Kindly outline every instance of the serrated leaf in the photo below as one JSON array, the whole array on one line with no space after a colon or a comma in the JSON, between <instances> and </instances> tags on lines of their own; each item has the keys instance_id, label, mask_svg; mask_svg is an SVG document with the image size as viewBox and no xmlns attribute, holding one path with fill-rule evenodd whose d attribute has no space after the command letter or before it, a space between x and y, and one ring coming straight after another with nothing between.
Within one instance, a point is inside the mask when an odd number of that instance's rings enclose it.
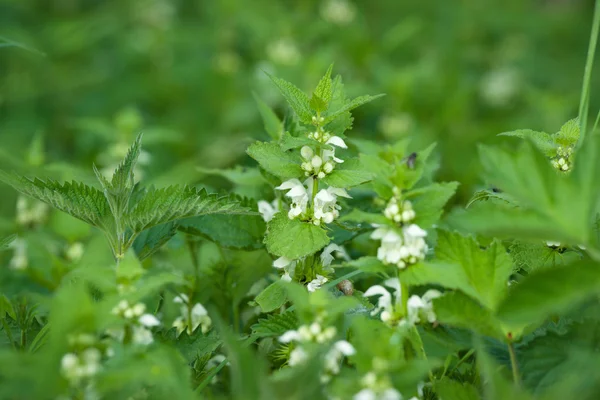
<instances>
[{"instance_id":1,"label":"serrated leaf","mask_svg":"<svg viewBox=\"0 0 600 400\"><path fill-rule=\"evenodd\" d=\"M116 169L113 175L111 183L111 187L114 191L119 192L125 191L128 189L133 188L134 184L134 176L133 172L141 151L142 134L141 133L137 136L135 141L129 149L126 156Z\"/></svg>"},{"instance_id":2,"label":"serrated leaf","mask_svg":"<svg viewBox=\"0 0 600 400\"><path fill-rule=\"evenodd\" d=\"M325 101L315 94L313 94L310 100L310 108L318 113L324 112L327 108L327 104Z\"/></svg>"},{"instance_id":3,"label":"serrated leaf","mask_svg":"<svg viewBox=\"0 0 600 400\"><path fill-rule=\"evenodd\" d=\"M325 74L321 79L318 84L313 94L316 95L324 102L327 107L332 98L332 83L331 76L333 65L332 63ZM320 111L326 111L326 107L325 110Z\"/></svg>"},{"instance_id":4,"label":"serrated leaf","mask_svg":"<svg viewBox=\"0 0 600 400\"><path fill-rule=\"evenodd\" d=\"M340 136L347 130L352 128L353 120L351 113L349 111L345 111L337 116L335 119L326 124L326 129L333 134ZM332 86L332 98L328 108L331 110L337 110L342 108L348 101L346 97L344 87L341 76L338 75L334 80Z\"/></svg>"},{"instance_id":5,"label":"serrated leaf","mask_svg":"<svg viewBox=\"0 0 600 400\"><path fill-rule=\"evenodd\" d=\"M591 298L596 294L600 293L600 282L599 265L590 261L565 266L561 266L537 271L530 274L522 281L512 287L504 301L499 304L497 315L506 323L515 324L540 324L551 315L566 311L585 300Z\"/></svg>"},{"instance_id":6,"label":"serrated leaf","mask_svg":"<svg viewBox=\"0 0 600 400\"><path fill-rule=\"evenodd\" d=\"M174 222L164 224L155 226L140 233L138 237L135 240L132 247L140 260L143 260L156 252L174 236L177 232L177 224Z\"/></svg>"},{"instance_id":7,"label":"serrated leaf","mask_svg":"<svg viewBox=\"0 0 600 400\"><path fill-rule=\"evenodd\" d=\"M264 220L260 215L207 215L184 219L178 222L179 229L189 234L205 237L217 243L221 246L228 248L241 249L256 249L262 247L262 243L266 227ZM239 205L251 209L257 209L256 202L244 198Z\"/></svg>"},{"instance_id":8,"label":"serrated leaf","mask_svg":"<svg viewBox=\"0 0 600 400\"><path fill-rule=\"evenodd\" d=\"M437 246L434 253L441 262L454 263L459 265L466 276L466 280L459 289L493 311L506 293L509 278L513 271L513 264L504 247L499 241L495 240L486 249L482 249L473 237L466 237L459 234L446 231L439 231Z\"/></svg>"},{"instance_id":9,"label":"serrated leaf","mask_svg":"<svg viewBox=\"0 0 600 400\"><path fill-rule=\"evenodd\" d=\"M434 310L438 321L443 324L447 324L454 327L469 329L486 336L497 338L501 340L505 338L500 326L500 321L496 319L488 309L469 297L459 292L451 292L433 300Z\"/></svg>"},{"instance_id":10,"label":"serrated leaf","mask_svg":"<svg viewBox=\"0 0 600 400\"><path fill-rule=\"evenodd\" d=\"M265 313L270 312L281 307L287 300L287 291L285 287L281 281L276 281L271 284L265 288L262 292L257 295L255 299L256 303L261 307L261 311Z\"/></svg>"},{"instance_id":11,"label":"serrated leaf","mask_svg":"<svg viewBox=\"0 0 600 400\"><path fill-rule=\"evenodd\" d=\"M376 257L372 256L366 256L344 263L344 267L349 267L358 269L362 271L370 273L374 273L387 274L391 267L384 264Z\"/></svg>"},{"instance_id":12,"label":"serrated leaf","mask_svg":"<svg viewBox=\"0 0 600 400\"><path fill-rule=\"evenodd\" d=\"M318 143L316 141L305 136L291 136L287 131L282 137L280 142L280 146L283 151L287 151L287 150L299 148L306 145L309 146L313 146Z\"/></svg>"},{"instance_id":13,"label":"serrated leaf","mask_svg":"<svg viewBox=\"0 0 600 400\"><path fill-rule=\"evenodd\" d=\"M6 317L6 315L10 316L13 320L17 321L17 317L14 309L10 301L4 294L0 295L0 319L2 319Z\"/></svg>"},{"instance_id":14,"label":"serrated leaf","mask_svg":"<svg viewBox=\"0 0 600 400\"><path fill-rule=\"evenodd\" d=\"M279 140L283 132L283 125L282 121L278 118L274 111L265 103L260 99L256 93L252 93L258 106L258 108L262 118L265 130L274 141Z\"/></svg>"},{"instance_id":15,"label":"serrated leaf","mask_svg":"<svg viewBox=\"0 0 600 400\"><path fill-rule=\"evenodd\" d=\"M294 312L289 311L281 314L275 314L269 315L265 318L259 319L258 322L251 327L253 335L260 337L280 336L287 331L296 329L298 326L298 320Z\"/></svg>"},{"instance_id":16,"label":"serrated leaf","mask_svg":"<svg viewBox=\"0 0 600 400\"><path fill-rule=\"evenodd\" d=\"M505 132L498 135L501 136L509 136L516 137L529 140L541 151L548 157L556 156L556 149L557 147L552 136L548 133L535 131L528 129L520 129L515 131Z\"/></svg>"},{"instance_id":17,"label":"serrated leaf","mask_svg":"<svg viewBox=\"0 0 600 400\"><path fill-rule=\"evenodd\" d=\"M32 180L15 174L9 174L0 170L0 180L10 185L21 193L51 205L56 208L94 226L108 230L110 223L110 219L106 218L110 215L110 209L107 200L101 191L92 187L76 182L69 182L61 184L52 180L43 181L36 178Z\"/></svg>"},{"instance_id":18,"label":"serrated leaf","mask_svg":"<svg viewBox=\"0 0 600 400\"><path fill-rule=\"evenodd\" d=\"M348 188L360 185L370 181L375 177L369 172L364 170L358 159L348 159L341 165L337 165L335 169L329 174L324 177L320 182L333 187L344 188Z\"/></svg>"},{"instance_id":19,"label":"serrated leaf","mask_svg":"<svg viewBox=\"0 0 600 400\"><path fill-rule=\"evenodd\" d=\"M198 329L190 336L185 329L180 335L177 335L177 331L174 327L163 333L161 339L163 341L172 343L182 355L188 364L205 355L211 354L218 349L222 342L215 332L213 331L207 334L202 333L200 328Z\"/></svg>"},{"instance_id":20,"label":"serrated leaf","mask_svg":"<svg viewBox=\"0 0 600 400\"><path fill-rule=\"evenodd\" d=\"M575 146L579 140L580 134L580 129L579 118L575 118L566 122L554 136L556 143L562 146L568 147Z\"/></svg>"},{"instance_id":21,"label":"serrated leaf","mask_svg":"<svg viewBox=\"0 0 600 400\"><path fill-rule=\"evenodd\" d=\"M279 89L290 106L298 116L302 122L307 123L305 124L311 123L313 115L314 115L310 107L310 101L307 96L307 95L294 85L280 78L275 77L269 74L267 74Z\"/></svg>"},{"instance_id":22,"label":"serrated leaf","mask_svg":"<svg viewBox=\"0 0 600 400\"><path fill-rule=\"evenodd\" d=\"M251 211L246 207L240 206L239 198L232 196L221 196L214 194L208 194L205 189L198 189L187 186L176 185L160 189L151 189L143 191L135 203L124 217L127 226L137 233L155 226L181 219L210 214L245 214Z\"/></svg>"},{"instance_id":23,"label":"serrated leaf","mask_svg":"<svg viewBox=\"0 0 600 400\"><path fill-rule=\"evenodd\" d=\"M360 223L375 224L384 224L382 225L390 224L390 220L386 218L383 214L379 213L376 214L363 211L357 208L353 208L350 212L339 219L340 222L349 221Z\"/></svg>"},{"instance_id":24,"label":"serrated leaf","mask_svg":"<svg viewBox=\"0 0 600 400\"><path fill-rule=\"evenodd\" d=\"M283 150L280 147L277 143L272 143L256 142L248 147L247 153L260 164L260 166L270 173L283 179L296 178L304 175L300 165L300 160L298 156Z\"/></svg>"},{"instance_id":25,"label":"serrated leaf","mask_svg":"<svg viewBox=\"0 0 600 400\"><path fill-rule=\"evenodd\" d=\"M378 95L366 95L360 96L348 102L342 106L338 109L334 109L329 113L325 117L324 124L327 124L334 120L339 116L343 115L343 114L383 96L385 94L380 94Z\"/></svg>"},{"instance_id":26,"label":"serrated leaf","mask_svg":"<svg viewBox=\"0 0 600 400\"><path fill-rule=\"evenodd\" d=\"M295 219L291 221L285 213L278 213L268 224L268 231L264 241L270 253L280 257L285 257L291 260L295 260L311 254L315 253L327 245L330 241L325 230L321 227L307 222L303 222Z\"/></svg>"},{"instance_id":27,"label":"serrated leaf","mask_svg":"<svg viewBox=\"0 0 600 400\"><path fill-rule=\"evenodd\" d=\"M467 204L464 208L468 208L476 202L492 200L493 201L501 201L513 205L517 205L515 200L508 194L491 189L484 189L476 191Z\"/></svg>"},{"instance_id":28,"label":"serrated leaf","mask_svg":"<svg viewBox=\"0 0 600 400\"><path fill-rule=\"evenodd\" d=\"M412 202L412 206L416 214L415 223L424 229L428 229L438 222L443 212L443 208L448 201L454 194L458 186L458 182L446 182L444 183L435 183L425 187L413 190L407 193L405 197Z\"/></svg>"}]
</instances>

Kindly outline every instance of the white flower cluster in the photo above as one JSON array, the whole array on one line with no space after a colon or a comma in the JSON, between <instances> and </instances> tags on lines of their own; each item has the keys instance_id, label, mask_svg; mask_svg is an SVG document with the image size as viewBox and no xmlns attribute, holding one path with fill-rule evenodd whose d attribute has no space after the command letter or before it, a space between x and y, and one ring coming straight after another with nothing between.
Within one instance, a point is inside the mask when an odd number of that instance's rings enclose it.
<instances>
[{"instance_id":1,"label":"white flower cluster","mask_svg":"<svg viewBox=\"0 0 600 400\"><path fill-rule=\"evenodd\" d=\"M559 146L557 150L557 156L552 161L553 167L559 170L564 172L569 171L571 167L571 163L570 159L572 154L572 148L570 147L564 148L566 147Z\"/></svg>"},{"instance_id":2,"label":"white flower cluster","mask_svg":"<svg viewBox=\"0 0 600 400\"><path fill-rule=\"evenodd\" d=\"M369 288L363 295L365 297L380 296L376 307L371 311L371 315L375 315L381 312L380 317L383 322L389 325L395 325L401 321L413 325L425 321L432 323L436 321L436 316L433 309L432 300L440 296L440 292L436 290L429 290L421 297L417 295L413 295L408 299L407 306L407 314L405 319L402 319L401 303L402 299L400 282L398 278L393 278L385 281L384 285L394 290L390 292L384 286L376 285Z\"/></svg>"},{"instance_id":3,"label":"white flower cluster","mask_svg":"<svg viewBox=\"0 0 600 400\"><path fill-rule=\"evenodd\" d=\"M22 270L26 269L29 265L29 261L27 251L28 246L26 240L21 238L17 238L9 245L14 251L13 256L9 262L10 269L18 270Z\"/></svg>"},{"instance_id":4,"label":"white flower cluster","mask_svg":"<svg viewBox=\"0 0 600 400\"><path fill-rule=\"evenodd\" d=\"M402 396L400 392L393 387L389 379L386 375L378 375L374 372L369 372L362 377L361 382L363 389L353 396L353 400L402 400Z\"/></svg>"},{"instance_id":5,"label":"white flower cluster","mask_svg":"<svg viewBox=\"0 0 600 400\"><path fill-rule=\"evenodd\" d=\"M324 2L321 8L321 15L323 19L331 23L339 25L346 25L353 21L355 17L356 11L354 5L346 0L329 0Z\"/></svg>"},{"instance_id":6,"label":"white flower cluster","mask_svg":"<svg viewBox=\"0 0 600 400\"><path fill-rule=\"evenodd\" d=\"M408 200L400 200L394 195L388 203L384 211L385 217L397 223L406 224L410 222L415 218L416 214L412 207L412 203Z\"/></svg>"},{"instance_id":7,"label":"white flower cluster","mask_svg":"<svg viewBox=\"0 0 600 400\"><path fill-rule=\"evenodd\" d=\"M80 261L83 255L85 250L84 245L80 242L74 242L68 246L66 250L65 255L68 260L72 262L76 262Z\"/></svg>"},{"instance_id":8,"label":"white flower cluster","mask_svg":"<svg viewBox=\"0 0 600 400\"><path fill-rule=\"evenodd\" d=\"M294 366L304 363L308 358L308 354L302 346L303 343L316 343L323 344L332 340L337 333L336 327L331 326L324 329L321 324L322 317L316 319L316 321L309 325L302 325L296 330L288 331L278 338L281 343L289 343L293 342L298 343L289 355L288 366ZM325 383L329 381L333 375L337 375L340 370L340 364L344 356L350 356L356 353L355 349L350 343L344 340L340 340L335 342L330 350L326 353L324 363L324 373L321 377L321 381Z\"/></svg>"},{"instance_id":9,"label":"white flower cluster","mask_svg":"<svg viewBox=\"0 0 600 400\"><path fill-rule=\"evenodd\" d=\"M317 131L310 133L309 137L330 147L330 149L321 150L320 154L316 154L314 150L308 146L303 146L301 149L301 155L304 161L301 166L304 171L306 176L315 176L319 179L323 179L326 175L331 173L337 164L345 162L343 160L335 156L335 146L346 149L348 147L343 140L337 136L331 136L320 128L318 128Z\"/></svg>"},{"instance_id":10,"label":"white flower cluster","mask_svg":"<svg viewBox=\"0 0 600 400\"><path fill-rule=\"evenodd\" d=\"M17 200L16 209L16 220L19 225L26 226L42 223L46 220L49 208L47 204L36 200L29 199L23 196L19 196Z\"/></svg>"},{"instance_id":11,"label":"white flower cluster","mask_svg":"<svg viewBox=\"0 0 600 400\"><path fill-rule=\"evenodd\" d=\"M98 343L95 337L90 334L77 334L79 335L69 336L68 341L72 351L63 355L61 362L61 366L60 371L63 377L68 381L70 385L75 387L85 383L89 390L92 386L92 379L101 369L102 352L96 346ZM107 350L106 355L109 355Z\"/></svg>"},{"instance_id":12,"label":"white flower cluster","mask_svg":"<svg viewBox=\"0 0 600 400\"><path fill-rule=\"evenodd\" d=\"M146 308L145 304L139 303L131 306L127 300L121 300L117 306L112 309L112 313L126 319L130 326L132 335L131 340L133 344L147 345L151 344L153 340L152 332L148 328L154 327L160 325L160 321L153 315L145 312ZM113 331L111 334L121 341L125 338L125 330L121 329L122 330Z\"/></svg>"},{"instance_id":13,"label":"white flower cluster","mask_svg":"<svg viewBox=\"0 0 600 400\"><path fill-rule=\"evenodd\" d=\"M315 225L320 225L322 222L327 224L333 222L339 215L339 209L341 208L337 203L337 197L342 197L351 198L344 189L330 187L326 189L321 189L315 196L313 205L309 209L310 197L309 193L312 191L313 180L309 179L302 183L297 179L291 179L284 182L275 189L282 190L287 190L286 197L290 198L292 202L288 214L288 218L293 219L299 217L303 219L310 218ZM308 212L312 210L312 215Z\"/></svg>"},{"instance_id":14,"label":"white flower cluster","mask_svg":"<svg viewBox=\"0 0 600 400\"><path fill-rule=\"evenodd\" d=\"M257 204L258 206L258 210L262 217L265 222L271 221L276 213L279 212L279 204L278 199L276 199L270 203L264 200L259 200Z\"/></svg>"},{"instance_id":15,"label":"white flower cluster","mask_svg":"<svg viewBox=\"0 0 600 400\"><path fill-rule=\"evenodd\" d=\"M179 294L174 300L175 303L182 304L180 309L181 315L173 322L173 326L177 328L177 334L180 335L187 328L188 335L190 335L200 326L203 334L207 333L210 329L212 325L212 321L207 311L201 303L197 303L192 306L190 303L189 298L186 294Z\"/></svg>"},{"instance_id":16,"label":"white flower cluster","mask_svg":"<svg viewBox=\"0 0 600 400\"><path fill-rule=\"evenodd\" d=\"M428 248L424 238L427 236L427 232L415 224L401 227L401 234L394 229L386 226L380 226L371 234L371 238L381 240L381 245L378 249L377 256L383 263L390 265L396 265L398 268L403 269L424 259Z\"/></svg>"}]
</instances>

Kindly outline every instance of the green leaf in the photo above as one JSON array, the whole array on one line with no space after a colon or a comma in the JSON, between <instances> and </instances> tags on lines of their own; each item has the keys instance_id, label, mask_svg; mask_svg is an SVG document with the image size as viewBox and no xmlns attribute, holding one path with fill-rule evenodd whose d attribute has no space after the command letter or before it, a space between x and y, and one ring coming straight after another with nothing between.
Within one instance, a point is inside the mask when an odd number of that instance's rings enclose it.
<instances>
[{"instance_id":1,"label":"green leaf","mask_svg":"<svg viewBox=\"0 0 600 400\"><path fill-rule=\"evenodd\" d=\"M469 297L459 292L451 292L433 300L435 314L437 321L443 324L447 324L454 327L469 329L483 335L493 337L502 340L506 338L501 328L500 321L496 319L488 309Z\"/></svg>"},{"instance_id":2,"label":"green leaf","mask_svg":"<svg viewBox=\"0 0 600 400\"><path fill-rule=\"evenodd\" d=\"M350 221L359 223L376 224L384 224L382 225L390 224L390 220L386 218L383 214L379 213L376 214L363 211L357 208L353 208L350 212L339 219L340 222L346 221Z\"/></svg>"},{"instance_id":3,"label":"green leaf","mask_svg":"<svg viewBox=\"0 0 600 400\"><path fill-rule=\"evenodd\" d=\"M218 349L222 342L214 331L204 335L199 328L190 336L185 329L180 335L177 335L177 331L174 327L163 333L161 339L165 342L170 342L178 349L185 359L188 364L205 355L211 354Z\"/></svg>"},{"instance_id":4,"label":"green leaf","mask_svg":"<svg viewBox=\"0 0 600 400\"><path fill-rule=\"evenodd\" d=\"M379 273L385 275L391 268L382 263L377 257L373 256L366 256L344 263L344 267L356 268L364 272L375 273ZM398 268L392 267L396 269Z\"/></svg>"},{"instance_id":5,"label":"green leaf","mask_svg":"<svg viewBox=\"0 0 600 400\"><path fill-rule=\"evenodd\" d=\"M12 243L17 237L17 235L13 234L0 240L0 251L8 249Z\"/></svg>"},{"instance_id":6,"label":"green leaf","mask_svg":"<svg viewBox=\"0 0 600 400\"><path fill-rule=\"evenodd\" d=\"M360 185L373 179L374 176L369 172L365 171L358 159L348 159L341 166L337 165L335 169L321 180L324 184L334 187L341 188L348 188Z\"/></svg>"},{"instance_id":7,"label":"green leaf","mask_svg":"<svg viewBox=\"0 0 600 400\"><path fill-rule=\"evenodd\" d=\"M262 312L270 312L282 306L287 300L287 292L286 288L282 285L281 281L275 281L264 289L261 293L259 293L255 299L256 303L260 306Z\"/></svg>"},{"instance_id":8,"label":"green leaf","mask_svg":"<svg viewBox=\"0 0 600 400\"><path fill-rule=\"evenodd\" d=\"M346 130L351 129L353 122L352 114L348 111L345 111L337 116L334 120L326 124L326 129L335 135L341 136ZM334 80L332 86L332 98L329 105L329 109L337 110L343 107L348 101L346 97L344 87L341 76L338 75Z\"/></svg>"},{"instance_id":9,"label":"green leaf","mask_svg":"<svg viewBox=\"0 0 600 400\"><path fill-rule=\"evenodd\" d=\"M260 99L256 93L252 93L258 106L258 108L262 118L265 130L270 136L275 141L279 140L283 132L283 124L272 109L265 103Z\"/></svg>"},{"instance_id":10,"label":"green leaf","mask_svg":"<svg viewBox=\"0 0 600 400\"><path fill-rule=\"evenodd\" d=\"M528 129L520 129L514 131L501 133L499 136L511 136L529 140L541 151L548 157L556 156L556 149L557 147L552 136L548 133L535 131Z\"/></svg>"},{"instance_id":11,"label":"green leaf","mask_svg":"<svg viewBox=\"0 0 600 400\"><path fill-rule=\"evenodd\" d=\"M448 201L454 194L458 186L458 182L446 182L444 183L435 183L425 187L413 190L407 193L405 197L411 201L414 210L416 214L415 223L424 229L428 229L438 222L443 212L443 208Z\"/></svg>"},{"instance_id":12,"label":"green leaf","mask_svg":"<svg viewBox=\"0 0 600 400\"><path fill-rule=\"evenodd\" d=\"M561 130L554 135L556 143L562 146L568 147L572 147L576 145L579 139L580 133L580 129L579 118L574 118L565 123L560 129Z\"/></svg>"},{"instance_id":13,"label":"green leaf","mask_svg":"<svg viewBox=\"0 0 600 400\"><path fill-rule=\"evenodd\" d=\"M13 320L17 321L17 317L14 309L10 301L4 294L0 295L0 320L6 318L6 315L10 316Z\"/></svg>"},{"instance_id":14,"label":"green leaf","mask_svg":"<svg viewBox=\"0 0 600 400\"><path fill-rule=\"evenodd\" d=\"M116 192L122 192L133 189L134 184L134 169L141 151L142 134L140 133L133 144L129 149L127 155L114 172L111 183L111 189Z\"/></svg>"},{"instance_id":15,"label":"green leaf","mask_svg":"<svg viewBox=\"0 0 600 400\"><path fill-rule=\"evenodd\" d=\"M262 243L266 228L265 222L260 215L207 215L190 218L179 221L179 229L190 234L205 237L217 243L221 246L228 248L241 249L256 249L262 247ZM239 205L251 209L257 209L256 202L244 198Z\"/></svg>"},{"instance_id":16,"label":"green leaf","mask_svg":"<svg viewBox=\"0 0 600 400\"><path fill-rule=\"evenodd\" d=\"M310 100L310 105L311 109L312 109L318 113L320 113L326 110L327 108L327 104L325 101L315 94L313 94Z\"/></svg>"},{"instance_id":17,"label":"green leaf","mask_svg":"<svg viewBox=\"0 0 600 400\"><path fill-rule=\"evenodd\" d=\"M296 329L298 326L298 320L294 312L289 311L281 314L273 314L269 315L265 318L259 319L258 322L251 327L253 334L259 337L264 337L279 336L287 331Z\"/></svg>"},{"instance_id":18,"label":"green leaf","mask_svg":"<svg viewBox=\"0 0 600 400\"><path fill-rule=\"evenodd\" d=\"M437 247L434 251L439 261L458 264L461 268L466 279L459 289L493 311L505 295L509 278L513 271L512 261L500 241L494 240L488 248L482 249L473 237L466 237L459 234L446 231L439 231Z\"/></svg>"},{"instance_id":19,"label":"green leaf","mask_svg":"<svg viewBox=\"0 0 600 400\"><path fill-rule=\"evenodd\" d=\"M511 289L506 298L498 307L498 315L504 322L514 324L540 324L547 318L554 314L559 314L568 310L599 293L600 293L600 265L589 261L569 265L535 271Z\"/></svg>"},{"instance_id":20,"label":"green leaf","mask_svg":"<svg viewBox=\"0 0 600 400\"><path fill-rule=\"evenodd\" d=\"M461 289L469 286L468 278L460 265L456 263L450 263L437 260L432 260L418 263L407 268L399 272L399 277L402 282L408 285L437 285L451 289Z\"/></svg>"},{"instance_id":21,"label":"green leaf","mask_svg":"<svg viewBox=\"0 0 600 400\"><path fill-rule=\"evenodd\" d=\"M463 383L446 378L443 379L435 383L435 391L440 399L459 400L480 400L480 396L475 386L468 383Z\"/></svg>"},{"instance_id":22,"label":"green leaf","mask_svg":"<svg viewBox=\"0 0 600 400\"><path fill-rule=\"evenodd\" d=\"M280 146L283 151L287 151L287 150L299 148L306 145L310 146L314 146L317 142L313 139L311 139L306 136L291 136L287 131L282 137L280 142Z\"/></svg>"},{"instance_id":23,"label":"green leaf","mask_svg":"<svg viewBox=\"0 0 600 400\"><path fill-rule=\"evenodd\" d=\"M298 156L288 152L283 151L277 143L272 143L256 142L249 146L246 152L261 165L260 166L270 173L283 179L296 178L304 175L300 165L300 160Z\"/></svg>"},{"instance_id":24,"label":"green leaf","mask_svg":"<svg viewBox=\"0 0 600 400\"><path fill-rule=\"evenodd\" d=\"M295 260L315 253L327 245L330 241L325 230L321 227L307 222L303 222L296 219L292 220L287 217L286 213L279 213L268 223L268 231L264 241L270 253L280 257L285 257L291 260Z\"/></svg>"},{"instance_id":25,"label":"green leaf","mask_svg":"<svg viewBox=\"0 0 600 400\"><path fill-rule=\"evenodd\" d=\"M317 96L324 102L326 106L328 105L332 98L332 81L331 76L333 65L332 63L325 74L321 79L316 88L313 95ZM325 111L327 107L326 108L323 110L318 111Z\"/></svg>"},{"instance_id":26,"label":"green leaf","mask_svg":"<svg viewBox=\"0 0 600 400\"><path fill-rule=\"evenodd\" d=\"M143 260L156 252L176 234L177 230L177 224L173 222L168 223L155 226L140 233L140 234L135 240L132 247L140 260Z\"/></svg>"},{"instance_id":27,"label":"green leaf","mask_svg":"<svg viewBox=\"0 0 600 400\"><path fill-rule=\"evenodd\" d=\"M312 122L313 113L310 107L310 102L306 94L294 85L280 78L275 77L269 74L267 74L279 89L290 106L298 116L302 122L308 124Z\"/></svg>"},{"instance_id":28,"label":"green leaf","mask_svg":"<svg viewBox=\"0 0 600 400\"><path fill-rule=\"evenodd\" d=\"M338 109L333 109L325 118L324 124L327 124L336 119L337 117L358 107L381 97L385 94L380 94L378 95L366 95L360 96L348 102Z\"/></svg>"},{"instance_id":29,"label":"green leaf","mask_svg":"<svg viewBox=\"0 0 600 400\"><path fill-rule=\"evenodd\" d=\"M214 194L208 194L205 189L198 189L186 186L175 185L165 188L144 190L137 201L130 209L128 213L124 216L127 226L137 233L155 226L181 219L210 214L245 214L249 212L248 208L241 206L239 198L232 196L221 196Z\"/></svg>"},{"instance_id":30,"label":"green leaf","mask_svg":"<svg viewBox=\"0 0 600 400\"><path fill-rule=\"evenodd\" d=\"M105 230L109 230L111 219L106 217L110 216L110 209L107 201L102 192L92 187L76 182L69 182L61 184L52 180L43 181L36 178L32 180L15 174L9 174L0 170L0 180L10 185L21 193L51 205L56 208L70 215L94 226L99 227Z\"/></svg>"}]
</instances>

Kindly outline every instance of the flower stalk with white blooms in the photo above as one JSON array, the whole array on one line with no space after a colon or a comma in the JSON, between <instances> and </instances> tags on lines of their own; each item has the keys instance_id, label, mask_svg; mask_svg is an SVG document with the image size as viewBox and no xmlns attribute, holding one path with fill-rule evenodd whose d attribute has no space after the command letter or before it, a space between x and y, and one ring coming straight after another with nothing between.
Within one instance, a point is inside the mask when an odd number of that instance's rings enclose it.
<instances>
[{"instance_id":1,"label":"flower stalk with white blooms","mask_svg":"<svg viewBox=\"0 0 600 400\"><path fill-rule=\"evenodd\" d=\"M152 314L146 313L146 306L143 302L132 305L126 300L121 300L118 305L112 309L112 314L122 317L127 322L123 329L111 330L110 334L125 344L131 343L141 345L148 345L153 343L154 339L150 328L159 326L160 322L157 317Z\"/></svg>"},{"instance_id":2,"label":"flower stalk with white blooms","mask_svg":"<svg viewBox=\"0 0 600 400\"><path fill-rule=\"evenodd\" d=\"M192 305L187 295L182 293L174 298L174 302L181 305L180 311L182 316L177 317L173 323L173 325L177 330L177 335L179 335L185 330L188 335L192 335L195 330L200 327L203 334L205 334L211 329L212 321L207 311L201 303L196 303Z\"/></svg>"}]
</instances>

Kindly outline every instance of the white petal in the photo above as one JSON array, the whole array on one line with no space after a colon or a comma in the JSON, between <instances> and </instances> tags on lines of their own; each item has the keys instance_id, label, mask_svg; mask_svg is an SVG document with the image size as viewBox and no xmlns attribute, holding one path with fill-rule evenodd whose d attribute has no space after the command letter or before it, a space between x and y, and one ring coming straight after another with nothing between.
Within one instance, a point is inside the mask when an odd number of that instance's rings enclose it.
<instances>
[{"instance_id":1,"label":"white petal","mask_svg":"<svg viewBox=\"0 0 600 400\"><path fill-rule=\"evenodd\" d=\"M339 197L352 198L343 188L340 188L330 187L326 190L330 193L334 195Z\"/></svg>"},{"instance_id":2,"label":"white petal","mask_svg":"<svg viewBox=\"0 0 600 400\"><path fill-rule=\"evenodd\" d=\"M319 191L315 197L315 201L320 201L324 203L326 203L335 202L336 198L327 190L323 189Z\"/></svg>"},{"instance_id":3,"label":"white petal","mask_svg":"<svg viewBox=\"0 0 600 400\"><path fill-rule=\"evenodd\" d=\"M147 327L151 327L160 325L160 322L154 315L150 314L144 314L138 319L139 323Z\"/></svg>"},{"instance_id":4,"label":"white petal","mask_svg":"<svg viewBox=\"0 0 600 400\"><path fill-rule=\"evenodd\" d=\"M443 294L437 290L431 289L427 291L426 291L424 295L422 297L424 301L429 302L434 299L439 297Z\"/></svg>"},{"instance_id":5,"label":"white petal","mask_svg":"<svg viewBox=\"0 0 600 400\"><path fill-rule=\"evenodd\" d=\"M192 309L191 312L192 316L197 317L205 316L208 315L207 311L203 306L202 304L198 303L196 303Z\"/></svg>"},{"instance_id":6,"label":"white petal","mask_svg":"<svg viewBox=\"0 0 600 400\"><path fill-rule=\"evenodd\" d=\"M180 294L174 298L174 302L176 303L180 303L187 304L189 301L188 296L185 294Z\"/></svg>"},{"instance_id":7,"label":"white petal","mask_svg":"<svg viewBox=\"0 0 600 400\"><path fill-rule=\"evenodd\" d=\"M419 226L415 224L411 224L411 225L405 228L404 229L404 234L413 237L425 237L427 236L427 232L419 227Z\"/></svg>"},{"instance_id":8,"label":"white petal","mask_svg":"<svg viewBox=\"0 0 600 400\"><path fill-rule=\"evenodd\" d=\"M402 396L396 389L392 388L388 389L387 389L379 396L379 400L402 400Z\"/></svg>"},{"instance_id":9,"label":"white petal","mask_svg":"<svg viewBox=\"0 0 600 400\"><path fill-rule=\"evenodd\" d=\"M341 353L346 356L350 356L355 354L356 352L355 348L348 342L344 340L340 340L335 343L334 347Z\"/></svg>"},{"instance_id":10,"label":"white petal","mask_svg":"<svg viewBox=\"0 0 600 400\"><path fill-rule=\"evenodd\" d=\"M330 144L338 147L346 149L348 148L343 139L337 136L332 136L326 143L326 144Z\"/></svg>"},{"instance_id":11,"label":"white petal","mask_svg":"<svg viewBox=\"0 0 600 400\"><path fill-rule=\"evenodd\" d=\"M297 331L293 330L289 330L284 333L280 336L278 340L283 343L288 343L293 341L297 341L301 339L301 335Z\"/></svg>"},{"instance_id":12,"label":"white petal","mask_svg":"<svg viewBox=\"0 0 600 400\"><path fill-rule=\"evenodd\" d=\"M298 186L302 186L302 183L297 179L291 179L282 183L280 186L276 187L276 189L281 190L288 190Z\"/></svg>"},{"instance_id":13,"label":"white petal","mask_svg":"<svg viewBox=\"0 0 600 400\"><path fill-rule=\"evenodd\" d=\"M366 389L363 389L359 392L354 395L353 400L377 400L377 396L373 390L365 388Z\"/></svg>"},{"instance_id":14,"label":"white petal","mask_svg":"<svg viewBox=\"0 0 600 400\"><path fill-rule=\"evenodd\" d=\"M369 288L364 292L363 297L371 297L377 295L386 296L390 296L389 292L382 286L378 285L374 285Z\"/></svg>"},{"instance_id":15,"label":"white petal","mask_svg":"<svg viewBox=\"0 0 600 400\"><path fill-rule=\"evenodd\" d=\"M280 257L273 262L273 267L280 269L284 268L292 262L292 260L288 259L287 258L282 256L283 257Z\"/></svg>"}]
</instances>

